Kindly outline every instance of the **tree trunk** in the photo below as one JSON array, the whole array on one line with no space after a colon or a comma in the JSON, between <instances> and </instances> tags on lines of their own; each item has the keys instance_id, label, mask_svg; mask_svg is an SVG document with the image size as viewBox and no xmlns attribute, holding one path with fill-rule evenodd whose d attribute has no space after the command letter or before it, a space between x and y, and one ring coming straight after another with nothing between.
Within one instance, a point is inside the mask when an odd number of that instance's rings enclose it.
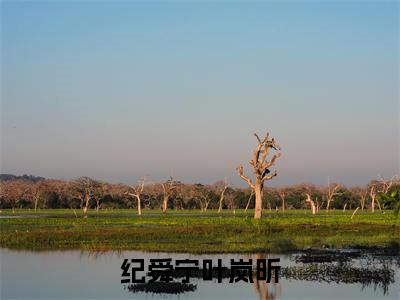
<instances>
[{"instance_id":1,"label":"tree trunk","mask_svg":"<svg viewBox=\"0 0 400 300\"><path fill-rule=\"evenodd\" d=\"M98 199L96 199L96 212L98 212L100 208L100 200Z\"/></svg>"},{"instance_id":2,"label":"tree trunk","mask_svg":"<svg viewBox=\"0 0 400 300\"><path fill-rule=\"evenodd\" d=\"M331 202L328 198L327 202L326 211L328 212L329 211L330 203Z\"/></svg>"},{"instance_id":3,"label":"tree trunk","mask_svg":"<svg viewBox=\"0 0 400 300\"><path fill-rule=\"evenodd\" d=\"M168 204L168 197L164 196L163 199L163 203L162 212L165 213L166 213Z\"/></svg>"},{"instance_id":4,"label":"tree trunk","mask_svg":"<svg viewBox=\"0 0 400 300\"><path fill-rule=\"evenodd\" d=\"M256 219L260 219L262 216L262 205L263 187L263 183L258 180L257 181L254 187L255 195L255 207L254 218Z\"/></svg>"},{"instance_id":5,"label":"tree trunk","mask_svg":"<svg viewBox=\"0 0 400 300\"><path fill-rule=\"evenodd\" d=\"M252 190L247 203L244 211L246 213L250 204L251 199L254 193L254 191Z\"/></svg>"},{"instance_id":6,"label":"tree trunk","mask_svg":"<svg viewBox=\"0 0 400 300\"><path fill-rule=\"evenodd\" d=\"M307 196L306 202L309 202L311 206L311 210L313 215L315 215L317 212L317 208L313 200L312 200L310 195L308 193Z\"/></svg>"},{"instance_id":7,"label":"tree trunk","mask_svg":"<svg viewBox=\"0 0 400 300\"><path fill-rule=\"evenodd\" d=\"M382 211L382 210L379 199L377 197L376 201L378 205L379 210Z\"/></svg>"},{"instance_id":8,"label":"tree trunk","mask_svg":"<svg viewBox=\"0 0 400 300\"><path fill-rule=\"evenodd\" d=\"M316 213L316 208L314 202L311 202L311 204L312 214L315 215Z\"/></svg>"},{"instance_id":9,"label":"tree trunk","mask_svg":"<svg viewBox=\"0 0 400 300\"><path fill-rule=\"evenodd\" d=\"M86 219L88 210L90 200L90 196L91 195L87 194L85 196L85 205L83 209L84 216Z\"/></svg>"},{"instance_id":10,"label":"tree trunk","mask_svg":"<svg viewBox=\"0 0 400 300\"><path fill-rule=\"evenodd\" d=\"M370 197L372 198L371 208L372 212L373 213L375 209L375 196Z\"/></svg>"},{"instance_id":11,"label":"tree trunk","mask_svg":"<svg viewBox=\"0 0 400 300\"><path fill-rule=\"evenodd\" d=\"M141 216L142 214L142 205L140 201L140 196L135 197L138 199L138 215Z\"/></svg>"},{"instance_id":12,"label":"tree trunk","mask_svg":"<svg viewBox=\"0 0 400 300\"><path fill-rule=\"evenodd\" d=\"M361 207L357 207L352 214L351 218L352 220L354 216L359 209Z\"/></svg>"},{"instance_id":13,"label":"tree trunk","mask_svg":"<svg viewBox=\"0 0 400 300\"><path fill-rule=\"evenodd\" d=\"M221 213L222 209L223 202L224 198L224 194L222 194L220 198L219 205L218 213Z\"/></svg>"}]
</instances>

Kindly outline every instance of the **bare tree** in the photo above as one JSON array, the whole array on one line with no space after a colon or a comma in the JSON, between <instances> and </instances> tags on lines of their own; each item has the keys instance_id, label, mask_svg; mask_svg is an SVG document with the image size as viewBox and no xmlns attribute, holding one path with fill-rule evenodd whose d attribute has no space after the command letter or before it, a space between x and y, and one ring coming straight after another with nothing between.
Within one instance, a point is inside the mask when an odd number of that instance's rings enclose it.
<instances>
[{"instance_id":1,"label":"bare tree","mask_svg":"<svg viewBox=\"0 0 400 300\"><path fill-rule=\"evenodd\" d=\"M275 138L269 139L269 133L261 140L257 134L255 134L256 139L257 137L258 145L256 149L255 148L253 159L249 162L253 169L253 173L255 177L255 183L248 177L244 175L244 170L241 164L237 169L239 176L254 190L255 194L255 211L254 218L259 219L262 215L262 201L264 182L271 179L276 176L277 176L277 172L275 171L271 173L269 169L271 167L275 164L276 160L281 156L281 152L276 152L268 162L267 158L271 148L276 151L281 149L274 139Z\"/></svg>"},{"instance_id":2,"label":"bare tree","mask_svg":"<svg viewBox=\"0 0 400 300\"><path fill-rule=\"evenodd\" d=\"M372 181L369 188L369 193L371 200L371 212L374 212L375 210L375 203L379 204L378 205L379 210L382 211L382 210L378 197L378 193L383 192L381 191L385 190L385 186L382 186L380 182L376 181Z\"/></svg>"},{"instance_id":3,"label":"bare tree","mask_svg":"<svg viewBox=\"0 0 400 300\"><path fill-rule=\"evenodd\" d=\"M321 208L323 203L319 204L318 199L318 197L315 198L316 209L316 213L318 214L320 210L320 208Z\"/></svg>"},{"instance_id":4,"label":"bare tree","mask_svg":"<svg viewBox=\"0 0 400 300\"><path fill-rule=\"evenodd\" d=\"M341 194L336 191L339 189L340 185L336 184L331 185L328 177L328 185L326 191L326 196L327 200L326 211L329 211L331 202L334 200L334 197L339 195Z\"/></svg>"},{"instance_id":5,"label":"bare tree","mask_svg":"<svg viewBox=\"0 0 400 300\"><path fill-rule=\"evenodd\" d=\"M311 207L312 214L315 215L317 212L317 208L314 202L311 198L310 194L307 193L306 195L307 197L306 202L310 203Z\"/></svg>"},{"instance_id":6,"label":"bare tree","mask_svg":"<svg viewBox=\"0 0 400 300\"><path fill-rule=\"evenodd\" d=\"M224 197L224 202L225 202L227 207L229 210L233 210L233 214L237 213L236 212L236 208L237 204L236 202L235 191L233 188L228 188L230 189L226 191Z\"/></svg>"},{"instance_id":7,"label":"bare tree","mask_svg":"<svg viewBox=\"0 0 400 300\"><path fill-rule=\"evenodd\" d=\"M395 181L396 181L397 177L395 174L390 180L386 181L384 177L380 176L380 181L376 180L371 181L369 185L369 195L371 199L371 211L374 212L375 210L375 202L377 203L380 210L382 212L382 208L380 202L378 198L378 194L381 193L387 194Z\"/></svg>"},{"instance_id":8,"label":"bare tree","mask_svg":"<svg viewBox=\"0 0 400 300\"><path fill-rule=\"evenodd\" d=\"M369 193L371 200L371 211L374 212L375 210L375 201L378 199L376 199L377 194L377 190L375 185L373 183L370 187Z\"/></svg>"},{"instance_id":9,"label":"bare tree","mask_svg":"<svg viewBox=\"0 0 400 300\"><path fill-rule=\"evenodd\" d=\"M250 195L248 199L248 201L245 208L244 212L247 212L248 208L250 204L250 202L252 198L254 195L254 189L251 189Z\"/></svg>"},{"instance_id":10,"label":"bare tree","mask_svg":"<svg viewBox=\"0 0 400 300\"><path fill-rule=\"evenodd\" d=\"M102 206L102 204L101 202L104 197L108 194L108 196L111 192L112 188L110 184L106 183L99 183L99 185L94 194L93 197L96 203L96 211L97 213Z\"/></svg>"},{"instance_id":11,"label":"bare tree","mask_svg":"<svg viewBox=\"0 0 400 300\"><path fill-rule=\"evenodd\" d=\"M282 212L285 212L285 198L286 194L282 191L279 191L278 193L280 198L282 202Z\"/></svg>"},{"instance_id":12,"label":"bare tree","mask_svg":"<svg viewBox=\"0 0 400 300\"><path fill-rule=\"evenodd\" d=\"M145 178L143 176L139 181L137 186L132 187L130 188L134 191L132 192L128 192L128 196L129 195L136 198L138 203L138 207L137 205L138 211L138 215L140 215L142 214L141 207L141 195L144 189L145 182Z\"/></svg>"},{"instance_id":13,"label":"bare tree","mask_svg":"<svg viewBox=\"0 0 400 300\"><path fill-rule=\"evenodd\" d=\"M210 202L211 202L213 194L212 190L208 187L201 184L195 184L195 190L194 188L195 194L195 198L198 199L199 204L202 212L206 212L208 208Z\"/></svg>"},{"instance_id":14,"label":"bare tree","mask_svg":"<svg viewBox=\"0 0 400 300\"><path fill-rule=\"evenodd\" d=\"M365 210L364 209L368 195L369 191L367 188L360 187L356 187L351 189L352 193L357 194L359 197L359 207L361 210Z\"/></svg>"},{"instance_id":15,"label":"bare tree","mask_svg":"<svg viewBox=\"0 0 400 300\"><path fill-rule=\"evenodd\" d=\"M170 179L163 183L161 183L161 184L163 191L163 200L162 209L163 213L166 213L168 206L168 202L171 195L173 191L176 187L175 183L172 176L171 175Z\"/></svg>"},{"instance_id":16,"label":"bare tree","mask_svg":"<svg viewBox=\"0 0 400 300\"><path fill-rule=\"evenodd\" d=\"M33 198L34 198L34 210L36 211L38 206L38 202L40 198L40 194L43 188L44 184L41 182L40 182L36 184L35 190Z\"/></svg>"},{"instance_id":17,"label":"bare tree","mask_svg":"<svg viewBox=\"0 0 400 300\"><path fill-rule=\"evenodd\" d=\"M359 205L353 212L351 216L351 218L352 220L354 216L360 208Z\"/></svg>"},{"instance_id":18,"label":"bare tree","mask_svg":"<svg viewBox=\"0 0 400 300\"><path fill-rule=\"evenodd\" d=\"M87 215L91 200L97 192L100 186L99 182L88 177L81 177L72 182L72 191L75 196L81 201L81 205L80 205L83 212L85 219Z\"/></svg>"},{"instance_id":19,"label":"bare tree","mask_svg":"<svg viewBox=\"0 0 400 300\"><path fill-rule=\"evenodd\" d=\"M397 177L397 174L390 179L391 180L386 181L383 176L380 176L381 182L379 190L379 192L381 192L385 194L387 194L395 181L396 181Z\"/></svg>"},{"instance_id":20,"label":"bare tree","mask_svg":"<svg viewBox=\"0 0 400 300\"><path fill-rule=\"evenodd\" d=\"M216 186L219 191L220 195L219 206L218 213L221 213L226 191L229 186L226 177L223 182L219 183L216 184Z\"/></svg>"}]
</instances>

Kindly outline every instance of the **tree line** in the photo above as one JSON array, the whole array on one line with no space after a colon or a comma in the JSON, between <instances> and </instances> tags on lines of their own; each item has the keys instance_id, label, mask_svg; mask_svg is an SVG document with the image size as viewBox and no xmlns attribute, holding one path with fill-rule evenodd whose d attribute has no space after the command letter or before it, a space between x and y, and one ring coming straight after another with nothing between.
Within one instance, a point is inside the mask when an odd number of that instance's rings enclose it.
<instances>
[{"instance_id":1,"label":"tree line","mask_svg":"<svg viewBox=\"0 0 400 300\"><path fill-rule=\"evenodd\" d=\"M139 215L143 209L162 209L163 213L169 210L183 210L198 209L205 212L209 209L215 209L220 212L225 209L247 209L255 207L255 200L254 189L231 186L225 179L212 184L199 184L183 183L171 177L163 182L150 182L142 177L135 186L109 183L87 177L82 177L74 180L38 179L14 177L0 180L0 209L13 209L20 208L31 209L60 208L81 209L85 214L91 209L95 210L128 208L137 210ZM315 215L321 210L342 209L379 210L383 208L378 196L380 193L389 194L395 191L400 191L400 181L396 176L388 180L381 178L377 180L373 180L366 186L349 188L336 183L330 183L326 186L319 186L311 184L301 184L283 187L269 187L263 191L262 209L266 209L283 211L291 209L311 209Z\"/></svg>"}]
</instances>

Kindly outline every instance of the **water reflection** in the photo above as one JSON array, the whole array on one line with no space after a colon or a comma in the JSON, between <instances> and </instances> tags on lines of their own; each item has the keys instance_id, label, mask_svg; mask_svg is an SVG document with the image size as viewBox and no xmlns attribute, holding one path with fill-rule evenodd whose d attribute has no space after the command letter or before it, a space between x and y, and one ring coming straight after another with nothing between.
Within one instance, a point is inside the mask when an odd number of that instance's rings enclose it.
<instances>
[{"instance_id":1,"label":"water reflection","mask_svg":"<svg viewBox=\"0 0 400 300\"><path fill-rule=\"evenodd\" d=\"M358 251L325 251L306 251L306 252L290 255L286 266L281 267L280 274L281 279L303 281L320 282L342 284L359 284L361 292L371 286L375 291L379 289L383 295L388 295L390 285L395 283L395 268L399 266L400 261L400 257L388 257L376 256L369 254L364 254ZM142 292L146 293L169 294L181 294L187 292L193 292L197 289L197 285L177 282L165 283L156 282L152 283L148 283L132 285L128 287L129 291L135 293ZM264 280L257 280L254 270L252 284L258 299L267 300L280 299L282 292L282 283L268 283ZM221 274L222 278L228 280L231 276L231 269L227 268ZM204 270L200 269L192 274L192 277L200 281ZM174 271L174 279L182 278L186 275L182 272ZM254 259L264 259L268 256L264 254L255 254ZM257 269L254 265L253 270Z\"/></svg>"},{"instance_id":2,"label":"water reflection","mask_svg":"<svg viewBox=\"0 0 400 300\"><path fill-rule=\"evenodd\" d=\"M257 280L257 276L253 276L253 286L256 293L258 297L258 299L263 300L272 300L279 299L279 298L281 294L281 284L279 283L275 283L280 280L275 278L273 283L267 283L266 281L262 280ZM266 259L267 255L263 253L260 253L255 255L256 260L257 259Z\"/></svg>"},{"instance_id":3,"label":"water reflection","mask_svg":"<svg viewBox=\"0 0 400 300\"><path fill-rule=\"evenodd\" d=\"M256 280L253 284L255 290L259 300L272 300L279 299L281 294L281 285L276 283L266 283L265 281Z\"/></svg>"},{"instance_id":4,"label":"water reflection","mask_svg":"<svg viewBox=\"0 0 400 300\"><path fill-rule=\"evenodd\" d=\"M167 283L161 282L154 282L150 283L146 283L132 284L127 286L128 291L135 293L140 292L155 294L173 294L178 295L187 292L193 292L197 289L197 285L188 283L172 282Z\"/></svg>"},{"instance_id":5,"label":"water reflection","mask_svg":"<svg viewBox=\"0 0 400 300\"><path fill-rule=\"evenodd\" d=\"M76 251L24 252L1 249L1 299L25 298L32 299L82 299L86 298L99 299L158 299L167 297L171 299L233 299L295 299L299 298L316 299L358 298L373 299L383 296L387 299L398 299L400 276L400 257L360 251L309 251L288 255L271 255L263 254L245 255L241 254L209 255L150 253L134 251L111 252L84 252ZM174 272L174 283L156 282L121 286L121 264L124 259L140 258L145 260L145 266L149 265L150 258L167 258L178 259L212 259L214 263L221 258L224 266L230 267L230 259L243 260L253 259L254 271L257 259L281 257L279 283L268 283L264 280L258 280L255 271L252 275L253 283L239 282L230 283L231 270L228 268L221 273L223 283L218 283L216 279L204 282L202 268L192 274L190 284L181 283L185 276L185 272Z\"/></svg>"},{"instance_id":6,"label":"water reflection","mask_svg":"<svg viewBox=\"0 0 400 300\"><path fill-rule=\"evenodd\" d=\"M337 264L333 263L315 263L299 266L286 267L281 271L284 278L306 281L312 281L342 284L356 283L361 284L361 290L372 285L374 289L380 288L385 296L388 292L389 285L394 283L394 269L390 268L388 264L386 263L379 267L375 265L372 268L360 266L354 266L354 264L349 262L343 263L342 262Z\"/></svg>"}]
</instances>

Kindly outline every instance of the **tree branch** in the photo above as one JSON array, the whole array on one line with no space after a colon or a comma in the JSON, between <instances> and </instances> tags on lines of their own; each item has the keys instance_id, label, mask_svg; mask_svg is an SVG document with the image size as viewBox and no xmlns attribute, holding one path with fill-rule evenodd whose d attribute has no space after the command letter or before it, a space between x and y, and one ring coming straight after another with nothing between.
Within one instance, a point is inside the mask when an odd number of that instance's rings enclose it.
<instances>
[{"instance_id":1,"label":"tree branch","mask_svg":"<svg viewBox=\"0 0 400 300\"><path fill-rule=\"evenodd\" d=\"M267 181L265 180L270 180L274 177L277 176L277 172L275 170L273 173L267 176L265 176L262 178L262 182Z\"/></svg>"},{"instance_id":2,"label":"tree branch","mask_svg":"<svg viewBox=\"0 0 400 300\"><path fill-rule=\"evenodd\" d=\"M254 188L254 185L251 179L244 175L243 166L239 166L238 168L237 166L237 170L240 177L245 181L246 181L251 188Z\"/></svg>"}]
</instances>

